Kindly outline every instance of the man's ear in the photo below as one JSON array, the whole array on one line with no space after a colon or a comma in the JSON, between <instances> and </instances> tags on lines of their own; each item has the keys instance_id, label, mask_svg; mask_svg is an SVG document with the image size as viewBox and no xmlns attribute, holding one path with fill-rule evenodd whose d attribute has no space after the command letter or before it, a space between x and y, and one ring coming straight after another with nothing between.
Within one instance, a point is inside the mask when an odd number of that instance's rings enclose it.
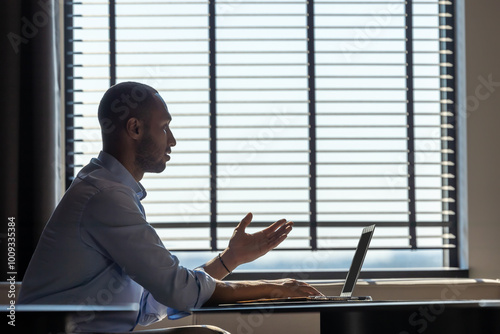
<instances>
[{"instance_id":1,"label":"man's ear","mask_svg":"<svg viewBox=\"0 0 500 334\"><path fill-rule=\"evenodd\" d=\"M127 121L126 126L126 131L127 135L131 137L133 139L138 139L142 136L143 130L143 126L144 126L143 122L138 119L134 117L132 117Z\"/></svg>"}]
</instances>

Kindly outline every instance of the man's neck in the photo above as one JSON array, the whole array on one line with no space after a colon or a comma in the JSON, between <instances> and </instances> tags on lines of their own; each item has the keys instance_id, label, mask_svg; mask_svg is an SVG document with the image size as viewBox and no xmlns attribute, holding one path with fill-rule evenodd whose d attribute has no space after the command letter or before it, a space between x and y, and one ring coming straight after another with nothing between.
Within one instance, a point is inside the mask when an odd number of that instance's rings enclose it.
<instances>
[{"instance_id":1,"label":"man's neck","mask_svg":"<svg viewBox=\"0 0 500 334\"><path fill-rule=\"evenodd\" d=\"M111 155L121 163L129 172L137 182L141 181L144 175L144 171L137 166L135 162L135 155L128 152L122 152L119 150L115 150L107 148L103 148L103 151Z\"/></svg>"}]
</instances>

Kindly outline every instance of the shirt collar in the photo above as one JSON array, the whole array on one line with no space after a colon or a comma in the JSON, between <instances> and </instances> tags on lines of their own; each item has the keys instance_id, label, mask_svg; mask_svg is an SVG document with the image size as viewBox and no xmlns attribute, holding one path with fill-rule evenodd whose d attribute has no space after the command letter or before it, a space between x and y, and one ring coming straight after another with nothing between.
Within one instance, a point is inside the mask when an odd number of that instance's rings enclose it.
<instances>
[{"instance_id":1,"label":"shirt collar","mask_svg":"<svg viewBox=\"0 0 500 334\"><path fill-rule=\"evenodd\" d=\"M108 170L123 184L129 187L135 191L140 201L146 197L147 193L145 189L140 182L136 181L128 170L114 157L110 154L103 151L101 151L97 159L95 159L99 161L97 163Z\"/></svg>"}]
</instances>

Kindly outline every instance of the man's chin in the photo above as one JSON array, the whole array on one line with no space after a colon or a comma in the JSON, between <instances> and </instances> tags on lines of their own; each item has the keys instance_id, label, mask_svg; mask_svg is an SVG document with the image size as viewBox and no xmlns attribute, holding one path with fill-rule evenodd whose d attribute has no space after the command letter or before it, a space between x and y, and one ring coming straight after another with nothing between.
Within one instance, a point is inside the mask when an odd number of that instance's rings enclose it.
<instances>
[{"instance_id":1,"label":"man's chin","mask_svg":"<svg viewBox=\"0 0 500 334\"><path fill-rule=\"evenodd\" d=\"M166 168L166 164L164 164L160 166L153 171L153 173L162 173Z\"/></svg>"},{"instance_id":2,"label":"man's chin","mask_svg":"<svg viewBox=\"0 0 500 334\"><path fill-rule=\"evenodd\" d=\"M161 162L153 166L151 166L144 172L151 173L161 173L165 170L166 166L166 162Z\"/></svg>"}]
</instances>

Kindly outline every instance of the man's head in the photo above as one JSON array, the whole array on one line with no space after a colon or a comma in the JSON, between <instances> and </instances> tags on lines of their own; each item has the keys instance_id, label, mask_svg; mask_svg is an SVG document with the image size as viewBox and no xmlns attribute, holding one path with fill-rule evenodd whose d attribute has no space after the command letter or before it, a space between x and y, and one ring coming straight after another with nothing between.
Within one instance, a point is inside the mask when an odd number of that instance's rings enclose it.
<instances>
[{"instance_id":1,"label":"man's head","mask_svg":"<svg viewBox=\"0 0 500 334\"><path fill-rule=\"evenodd\" d=\"M125 165L129 163L134 166L125 166L133 169L132 174L142 177L141 173L148 172L154 172L158 173L164 170L166 161L170 159L168 154L176 143L173 135L169 127L171 116L165 103L157 91L151 87L140 83L132 82L124 82L113 86L108 89L101 100L98 111L98 117L101 128L104 151L122 159Z\"/></svg>"}]
</instances>

